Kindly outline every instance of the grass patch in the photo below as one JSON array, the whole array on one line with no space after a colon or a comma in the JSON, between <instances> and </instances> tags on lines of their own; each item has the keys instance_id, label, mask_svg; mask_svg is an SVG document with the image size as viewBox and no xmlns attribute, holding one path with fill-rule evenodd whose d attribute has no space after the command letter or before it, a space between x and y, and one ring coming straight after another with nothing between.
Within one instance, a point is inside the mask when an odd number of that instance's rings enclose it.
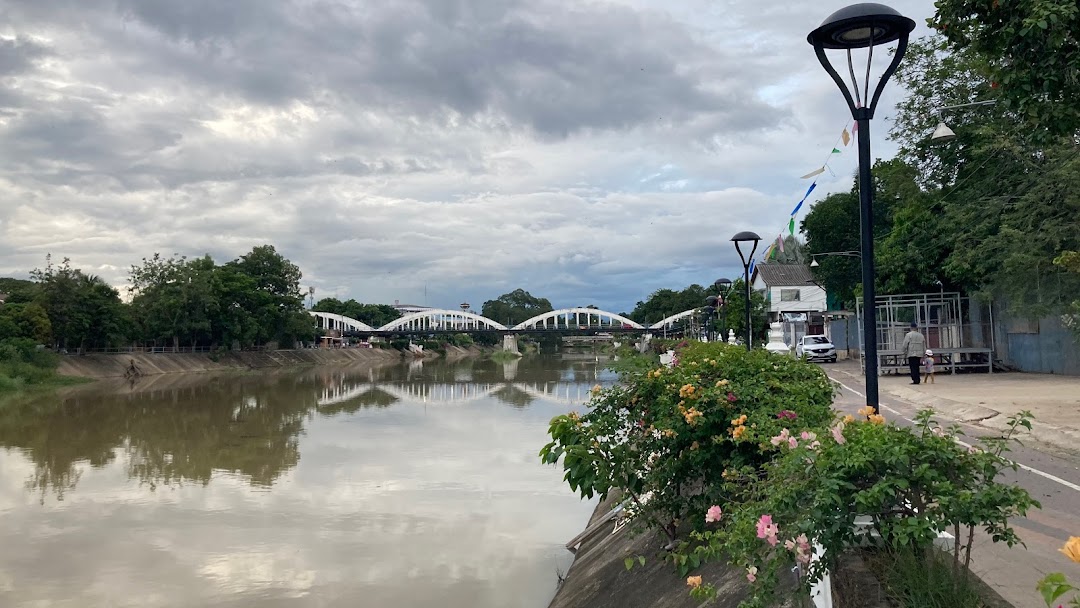
<instances>
[{"instance_id":1,"label":"grass patch","mask_svg":"<svg viewBox=\"0 0 1080 608\"><path fill-rule=\"evenodd\" d=\"M496 362L503 363L521 359L520 355L501 350L499 350L491 353L489 358Z\"/></svg>"},{"instance_id":2,"label":"grass patch","mask_svg":"<svg viewBox=\"0 0 1080 608\"><path fill-rule=\"evenodd\" d=\"M952 557L938 550L932 549L921 553L911 551L866 553L865 558L871 571L877 576L885 590L885 594L894 605L900 608L990 608L999 605L995 602L989 603L983 598L976 580L963 569L958 573L954 572Z\"/></svg>"}]
</instances>

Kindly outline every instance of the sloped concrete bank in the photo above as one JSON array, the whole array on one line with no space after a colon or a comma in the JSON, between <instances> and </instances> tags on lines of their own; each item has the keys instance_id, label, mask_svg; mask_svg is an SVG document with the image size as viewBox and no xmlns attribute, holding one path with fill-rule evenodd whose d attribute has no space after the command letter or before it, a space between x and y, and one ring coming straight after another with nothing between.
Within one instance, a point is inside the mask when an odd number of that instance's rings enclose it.
<instances>
[{"instance_id":1,"label":"sloped concrete bank","mask_svg":"<svg viewBox=\"0 0 1080 608\"><path fill-rule=\"evenodd\" d=\"M613 534L613 521L584 541L578 550L573 564L548 608L697 608L703 602L690 596L685 578L679 576L670 562L664 560L663 547L667 539L645 531L633 535L627 526ZM715 561L694 571L718 588L718 597L707 605L713 608L736 608L747 595L746 572ZM589 522L590 526L609 512L617 502L613 496L598 505ZM647 558L644 566L636 565L629 571L625 568L624 558L640 556ZM779 606L795 606L794 600L788 600Z\"/></svg>"},{"instance_id":2,"label":"sloped concrete bank","mask_svg":"<svg viewBox=\"0 0 1080 608\"><path fill-rule=\"evenodd\" d=\"M63 357L56 371L62 375L92 378L123 377L133 362L142 375L227 371L311 365L345 364L367 362L375 364L391 363L401 359L401 353L394 350L370 349L302 349L304 350L251 351L226 352L211 358L210 353L136 353L71 355Z\"/></svg>"}]
</instances>

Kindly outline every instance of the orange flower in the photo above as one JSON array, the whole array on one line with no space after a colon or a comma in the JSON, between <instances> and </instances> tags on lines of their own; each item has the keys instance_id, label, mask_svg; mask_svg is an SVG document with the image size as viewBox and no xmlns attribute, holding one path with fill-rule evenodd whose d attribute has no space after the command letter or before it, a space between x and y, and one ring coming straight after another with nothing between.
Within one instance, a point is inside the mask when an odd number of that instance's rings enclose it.
<instances>
[{"instance_id":1,"label":"orange flower","mask_svg":"<svg viewBox=\"0 0 1080 608\"><path fill-rule=\"evenodd\" d=\"M1080 563L1080 537L1072 536L1059 551L1068 557L1072 562Z\"/></svg>"},{"instance_id":2,"label":"orange flower","mask_svg":"<svg viewBox=\"0 0 1080 608\"><path fill-rule=\"evenodd\" d=\"M739 439L748 432L747 427L741 425L735 427L732 432L733 438L737 440Z\"/></svg>"},{"instance_id":3,"label":"orange flower","mask_svg":"<svg viewBox=\"0 0 1080 608\"><path fill-rule=\"evenodd\" d=\"M870 422L876 424L885 424L885 419L883 415L877 414L872 414L868 417Z\"/></svg>"},{"instance_id":4,"label":"orange flower","mask_svg":"<svg viewBox=\"0 0 1080 608\"><path fill-rule=\"evenodd\" d=\"M865 417L869 417L875 413L873 406L868 405L858 410L858 414Z\"/></svg>"},{"instance_id":5,"label":"orange flower","mask_svg":"<svg viewBox=\"0 0 1080 608\"><path fill-rule=\"evenodd\" d=\"M853 416L849 414L844 416L843 421L846 424L850 424L854 422L855 420L854 416Z\"/></svg>"},{"instance_id":6,"label":"orange flower","mask_svg":"<svg viewBox=\"0 0 1080 608\"><path fill-rule=\"evenodd\" d=\"M685 398L693 399L695 395L695 387L691 384L687 384L682 386L679 392L680 397Z\"/></svg>"},{"instance_id":7,"label":"orange flower","mask_svg":"<svg viewBox=\"0 0 1080 608\"><path fill-rule=\"evenodd\" d=\"M744 414L737 418L732 420L731 423L732 425L739 426L744 425L748 417Z\"/></svg>"},{"instance_id":8,"label":"orange flower","mask_svg":"<svg viewBox=\"0 0 1080 608\"><path fill-rule=\"evenodd\" d=\"M686 580L686 584L690 587L696 589L702 585L702 576L698 575L699 576L688 576Z\"/></svg>"},{"instance_id":9,"label":"orange flower","mask_svg":"<svg viewBox=\"0 0 1080 608\"><path fill-rule=\"evenodd\" d=\"M703 414L695 408L691 407L690 409L685 412L684 417L687 423L687 424L694 425L697 421Z\"/></svg>"}]
</instances>

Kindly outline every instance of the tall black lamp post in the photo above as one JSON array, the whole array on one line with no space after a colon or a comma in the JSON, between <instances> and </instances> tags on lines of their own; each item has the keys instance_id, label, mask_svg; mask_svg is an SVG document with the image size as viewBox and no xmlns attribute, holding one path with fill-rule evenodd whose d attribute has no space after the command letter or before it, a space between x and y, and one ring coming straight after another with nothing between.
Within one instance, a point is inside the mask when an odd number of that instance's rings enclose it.
<instances>
[{"instance_id":1,"label":"tall black lamp post","mask_svg":"<svg viewBox=\"0 0 1080 608\"><path fill-rule=\"evenodd\" d=\"M874 282L872 187L869 125L885 85L898 66L907 48L909 35L916 23L888 6L874 3L860 3L843 8L829 16L820 26L808 35L807 40L814 48L819 61L840 89L857 124L858 133L863 301L863 320L864 360L867 404L877 413L879 408L876 309ZM897 47L890 63L881 76L871 97L870 93L870 72L874 46L897 42ZM826 57L825 49L845 51L852 85L851 90ZM868 48L864 84L861 94L852 59L852 50Z\"/></svg>"},{"instance_id":2,"label":"tall black lamp post","mask_svg":"<svg viewBox=\"0 0 1080 608\"><path fill-rule=\"evenodd\" d=\"M752 292L750 283L749 268L755 252L761 237L754 232L746 231L738 233L732 237L731 241L733 241L742 261L744 268L744 276L745 296L746 300L745 309L747 327L746 328L746 344L747 350L751 350L752 332L751 294ZM739 244L753 242L752 248L748 256L743 253Z\"/></svg>"}]
</instances>

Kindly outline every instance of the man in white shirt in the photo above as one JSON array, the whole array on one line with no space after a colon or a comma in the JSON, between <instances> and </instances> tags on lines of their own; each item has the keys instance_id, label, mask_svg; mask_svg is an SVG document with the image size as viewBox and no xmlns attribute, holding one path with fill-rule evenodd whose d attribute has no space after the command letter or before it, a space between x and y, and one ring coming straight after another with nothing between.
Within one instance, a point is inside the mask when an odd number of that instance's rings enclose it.
<instances>
[{"instance_id":1,"label":"man in white shirt","mask_svg":"<svg viewBox=\"0 0 1080 608\"><path fill-rule=\"evenodd\" d=\"M902 350L907 358L912 384L918 385L920 382L920 363L926 349L926 342L924 337L917 329L917 323L913 320L910 325L911 329L905 336L902 345Z\"/></svg>"}]
</instances>

